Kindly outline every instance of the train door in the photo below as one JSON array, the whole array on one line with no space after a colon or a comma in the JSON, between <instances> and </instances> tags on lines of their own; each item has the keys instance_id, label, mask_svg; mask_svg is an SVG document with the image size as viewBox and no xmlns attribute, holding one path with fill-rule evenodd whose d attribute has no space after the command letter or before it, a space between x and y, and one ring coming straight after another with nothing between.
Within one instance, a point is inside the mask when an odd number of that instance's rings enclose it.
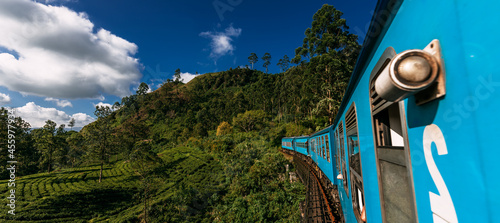
<instances>
[{"instance_id":1,"label":"train door","mask_svg":"<svg viewBox=\"0 0 500 223\"><path fill-rule=\"evenodd\" d=\"M417 222L416 207L409 149L408 142L407 128L404 105L404 101L394 102L387 101L380 97L375 90L375 81L380 73L396 54L393 48L388 48L384 53L372 72L370 79L370 96L372 120L372 124L374 135L375 154L377 166L378 180L383 222Z\"/></svg>"}]
</instances>

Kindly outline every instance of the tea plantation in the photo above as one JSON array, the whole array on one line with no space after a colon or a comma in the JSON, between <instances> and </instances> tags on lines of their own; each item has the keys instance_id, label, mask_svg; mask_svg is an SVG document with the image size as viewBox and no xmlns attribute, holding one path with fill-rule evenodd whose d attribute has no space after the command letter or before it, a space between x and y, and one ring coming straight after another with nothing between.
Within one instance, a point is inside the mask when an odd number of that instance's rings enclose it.
<instances>
[{"instance_id":1,"label":"tea plantation","mask_svg":"<svg viewBox=\"0 0 500 223\"><path fill-rule=\"evenodd\" d=\"M7 180L0 181L0 191L3 203L0 207L0 222L139 222L139 216L143 215L144 205L143 193L144 182L138 175L129 161L118 161L105 166L102 183L98 183L99 166L89 166L66 169L49 173L44 173L17 177L16 182L16 216L7 213L10 209L7 205L7 198L10 194L7 187ZM177 147L158 154L164 161L159 177L155 177L149 187L151 197L148 201L151 215L156 219L162 219L161 222L173 222L195 216L199 219L203 219L204 212L209 197L217 193L221 179L217 174L221 172L221 166L209 155L199 150L186 147Z\"/></svg>"}]
</instances>

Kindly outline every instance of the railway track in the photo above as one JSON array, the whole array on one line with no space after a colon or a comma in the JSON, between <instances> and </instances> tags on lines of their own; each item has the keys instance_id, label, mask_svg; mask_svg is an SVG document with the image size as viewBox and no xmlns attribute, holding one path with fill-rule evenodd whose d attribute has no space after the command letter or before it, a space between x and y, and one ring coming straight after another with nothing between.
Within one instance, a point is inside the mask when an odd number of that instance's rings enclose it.
<instances>
[{"instance_id":1,"label":"railway track","mask_svg":"<svg viewBox=\"0 0 500 223\"><path fill-rule=\"evenodd\" d=\"M307 190L306 203L303 212L303 222L312 223L321 223L319 222L329 223L338 222L339 217L332 210L332 203L326 193L316 174L311 167L307 164L300 158L294 156L294 159L298 173L299 173L299 177L306 186Z\"/></svg>"}]
</instances>

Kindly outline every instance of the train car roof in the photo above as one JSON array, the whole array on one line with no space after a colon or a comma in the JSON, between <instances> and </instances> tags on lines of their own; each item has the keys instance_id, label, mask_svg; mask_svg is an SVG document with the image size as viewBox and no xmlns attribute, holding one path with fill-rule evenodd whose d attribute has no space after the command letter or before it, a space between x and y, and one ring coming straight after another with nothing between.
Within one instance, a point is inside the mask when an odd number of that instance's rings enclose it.
<instances>
[{"instance_id":1,"label":"train car roof","mask_svg":"<svg viewBox=\"0 0 500 223\"><path fill-rule=\"evenodd\" d=\"M348 105L349 101L361 78L384 36L398 11L403 1L404 0L378 0L375 12L372 17L369 28L364 40L362 48L353 72L346 90L338 113L333 123L335 127L340 120L344 111Z\"/></svg>"}]
</instances>

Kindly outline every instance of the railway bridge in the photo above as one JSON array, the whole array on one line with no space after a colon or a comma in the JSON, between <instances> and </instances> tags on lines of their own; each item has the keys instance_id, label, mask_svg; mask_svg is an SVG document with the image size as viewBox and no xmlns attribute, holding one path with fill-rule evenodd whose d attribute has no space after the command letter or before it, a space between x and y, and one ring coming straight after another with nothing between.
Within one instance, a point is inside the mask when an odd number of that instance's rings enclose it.
<instances>
[{"instance_id":1,"label":"railway bridge","mask_svg":"<svg viewBox=\"0 0 500 223\"><path fill-rule=\"evenodd\" d=\"M327 223L342 222L342 212L337 189L335 185L333 185L313 161L310 157L304 155L290 150L282 150L282 153L291 159L296 168L296 173L303 184L306 185L307 190L306 201L301 204L301 208L302 222L309 223L318 223L322 222Z\"/></svg>"}]
</instances>

